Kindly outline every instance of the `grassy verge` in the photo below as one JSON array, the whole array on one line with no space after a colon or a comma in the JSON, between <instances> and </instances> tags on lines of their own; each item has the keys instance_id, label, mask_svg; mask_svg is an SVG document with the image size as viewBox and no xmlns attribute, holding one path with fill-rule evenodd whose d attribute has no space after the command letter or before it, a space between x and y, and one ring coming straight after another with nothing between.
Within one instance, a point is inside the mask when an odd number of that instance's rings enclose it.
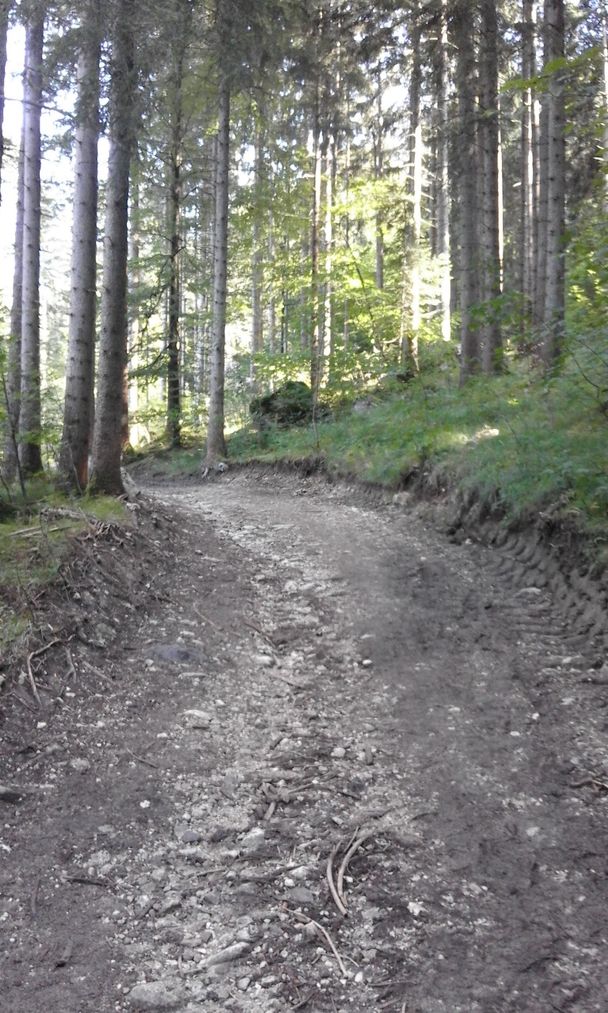
<instances>
[{"instance_id":1,"label":"grassy verge","mask_svg":"<svg viewBox=\"0 0 608 1013\"><path fill-rule=\"evenodd\" d=\"M41 593L58 577L62 565L73 551L74 538L99 522L130 523L129 514L122 502L111 498L102 497L72 501L57 493L50 485L41 480L29 484L27 502L14 498L10 515L0 522L0 659L7 657L20 639L26 635L34 623L37 603Z\"/></svg>"},{"instance_id":2,"label":"grassy verge","mask_svg":"<svg viewBox=\"0 0 608 1013\"><path fill-rule=\"evenodd\" d=\"M490 499L512 520L530 518L548 508L576 518L581 527L608 534L608 421L598 405L595 390L573 374L548 383L522 367L492 381L480 377L461 390L452 379L430 374L411 383L399 394L380 399L361 415L350 410L332 421L288 430L271 429L258 433L248 428L238 432L229 440L229 457L236 462L302 460L313 456L321 458L331 471L357 476L362 481L397 487L414 472L433 473L447 484L473 491L480 497Z\"/></svg>"}]
</instances>

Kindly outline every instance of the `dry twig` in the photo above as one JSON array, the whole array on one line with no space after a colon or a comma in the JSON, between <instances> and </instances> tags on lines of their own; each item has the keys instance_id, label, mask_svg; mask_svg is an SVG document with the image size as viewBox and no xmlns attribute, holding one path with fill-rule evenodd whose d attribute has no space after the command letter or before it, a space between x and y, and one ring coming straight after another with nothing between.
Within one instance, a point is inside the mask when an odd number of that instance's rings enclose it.
<instances>
[{"instance_id":1,"label":"dry twig","mask_svg":"<svg viewBox=\"0 0 608 1013\"><path fill-rule=\"evenodd\" d=\"M292 912L299 921L305 924L314 926L316 932L322 936L327 943L337 962L341 973L343 977L347 977L347 971L341 958L329 934L325 928L317 922L300 912L296 911Z\"/></svg>"},{"instance_id":2,"label":"dry twig","mask_svg":"<svg viewBox=\"0 0 608 1013\"><path fill-rule=\"evenodd\" d=\"M157 764L137 754L127 747L125 747L127 752L136 760L142 764L157 770L161 768Z\"/></svg>"},{"instance_id":3,"label":"dry twig","mask_svg":"<svg viewBox=\"0 0 608 1013\"><path fill-rule=\"evenodd\" d=\"M598 790L608 791L608 783L600 778L593 776L588 776L570 784L570 787L576 789L588 786L592 787Z\"/></svg>"},{"instance_id":4,"label":"dry twig","mask_svg":"<svg viewBox=\"0 0 608 1013\"><path fill-rule=\"evenodd\" d=\"M52 647L57 644L62 643L61 639L56 638L38 649L29 653L26 661L29 681L34 696L39 707L42 708L42 702L33 672L32 663L33 659L40 656L48 651Z\"/></svg>"},{"instance_id":5,"label":"dry twig","mask_svg":"<svg viewBox=\"0 0 608 1013\"><path fill-rule=\"evenodd\" d=\"M37 911L37 905L38 895L41 883L41 878L39 874L35 879L33 888L32 893L30 899L30 908L31 914L33 921L36 917Z\"/></svg>"},{"instance_id":6,"label":"dry twig","mask_svg":"<svg viewBox=\"0 0 608 1013\"><path fill-rule=\"evenodd\" d=\"M333 875L333 863L340 846L340 841L333 848L327 860L326 872L326 876L330 891L335 904L342 915L346 917L347 909L334 882Z\"/></svg>"},{"instance_id":7,"label":"dry twig","mask_svg":"<svg viewBox=\"0 0 608 1013\"><path fill-rule=\"evenodd\" d=\"M349 863L356 853L361 847L372 835L371 833L365 833L357 838L348 848L344 856L338 873L337 882L337 893L343 904L346 912L346 903L344 897L344 879Z\"/></svg>"},{"instance_id":8,"label":"dry twig","mask_svg":"<svg viewBox=\"0 0 608 1013\"><path fill-rule=\"evenodd\" d=\"M253 622L247 619L243 618L243 623L251 629L258 633L261 637L265 639L270 645L276 648L276 643L272 636L264 631L264 630Z\"/></svg>"},{"instance_id":9,"label":"dry twig","mask_svg":"<svg viewBox=\"0 0 608 1013\"><path fill-rule=\"evenodd\" d=\"M296 1003L291 1009L296 1010L304 1009L311 1001L315 994L315 990L311 990L307 995Z\"/></svg>"},{"instance_id":10,"label":"dry twig","mask_svg":"<svg viewBox=\"0 0 608 1013\"><path fill-rule=\"evenodd\" d=\"M28 676L32 692L39 708L42 708L42 702L34 676L31 663L32 655L31 653L27 658L27 666Z\"/></svg>"}]
</instances>

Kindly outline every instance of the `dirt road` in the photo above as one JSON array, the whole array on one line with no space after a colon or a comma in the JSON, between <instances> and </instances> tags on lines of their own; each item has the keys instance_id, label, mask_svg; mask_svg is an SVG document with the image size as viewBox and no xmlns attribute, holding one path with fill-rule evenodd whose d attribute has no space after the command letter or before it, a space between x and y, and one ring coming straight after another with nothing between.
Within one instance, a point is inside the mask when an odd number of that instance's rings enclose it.
<instances>
[{"instance_id":1,"label":"dirt road","mask_svg":"<svg viewBox=\"0 0 608 1013\"><path fill-rule=\"evenodd\" d=\"M21 803L3 803L0 861L2 955L0 1009L9 1013L104 1013L126 1010L352 1013L488 1013L608 1009L606 843L608 794L606 745L608 673L580 630L563 624L549 595L504 551L452 544L412 511L368 505L348 490L276 475L256 478L229 474L215 484L157 487L156 552L167 561L149 582L157 598L146 612L113 605L117 635L109 648L73 647L75 670L97 672L96 693L72 678L64 709L56 708L32 729L29 753L8 748L0 781L24 788Z\"/></svg>"}]
</instances>

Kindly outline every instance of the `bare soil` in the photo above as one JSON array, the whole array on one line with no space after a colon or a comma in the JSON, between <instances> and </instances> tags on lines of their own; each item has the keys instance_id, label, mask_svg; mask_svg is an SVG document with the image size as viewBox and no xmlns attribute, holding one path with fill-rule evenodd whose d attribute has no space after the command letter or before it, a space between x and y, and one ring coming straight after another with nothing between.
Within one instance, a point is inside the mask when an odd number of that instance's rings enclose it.
<instances>
[{"instance_id":1,"label":"bare soil","mask_svg":"<svg viewBox=\"0 0 608 1013\"><path fill-rule=\"evenodd\" d=\"M42 706L38 708L25 665L3 697L0 786L0 1009L5 1013L103 1013L144 1010L342 1013L491 1013L563 1010L604 1011L608 1006L606 951L608 788L608 672L596 623L570 594L566 611L551 581L539 580L538 557L517 542L491 548L441 535L415 508L366 502L358 493L311 478L227 473L218 482L159 485L135 512L136 526L127 538L113 530L85 544L47 607L48 650L30 660Z\"/></svg>"}]
</instances>

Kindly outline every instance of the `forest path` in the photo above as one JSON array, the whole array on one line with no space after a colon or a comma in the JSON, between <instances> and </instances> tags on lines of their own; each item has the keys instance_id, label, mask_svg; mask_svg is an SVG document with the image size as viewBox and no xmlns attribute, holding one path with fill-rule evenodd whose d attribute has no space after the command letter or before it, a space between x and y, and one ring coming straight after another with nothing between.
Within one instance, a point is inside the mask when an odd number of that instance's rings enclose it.
<instances>
[{"instance_id":1,"label":"forest path","mask_svg":"<svg viewBox=\"0 0 608 1013\"><path fill-rule=\"evenodd\" d=\"M295 477L227 475L214 484L157 487L159 537L175 557L155 583L162 593L156 610L128 626L129 639L107 659L102 675L113 687L73 717L63 711L49 731L56 770L5 828L13 842L2 884L15 875L12 940L5 953L0 1010L13 1013L108 1013L113 1010L241 1011L445 1013L607 1009L608 979L605 952L607 794L588 777L606 769L605 681L576 631L563 628L547 595L527 582L525 570L477 544L452 545L413 512L368 506L355 493ZM341 915L327 885L330 877L349 909Z\"/></svg>"}]
</instances>

